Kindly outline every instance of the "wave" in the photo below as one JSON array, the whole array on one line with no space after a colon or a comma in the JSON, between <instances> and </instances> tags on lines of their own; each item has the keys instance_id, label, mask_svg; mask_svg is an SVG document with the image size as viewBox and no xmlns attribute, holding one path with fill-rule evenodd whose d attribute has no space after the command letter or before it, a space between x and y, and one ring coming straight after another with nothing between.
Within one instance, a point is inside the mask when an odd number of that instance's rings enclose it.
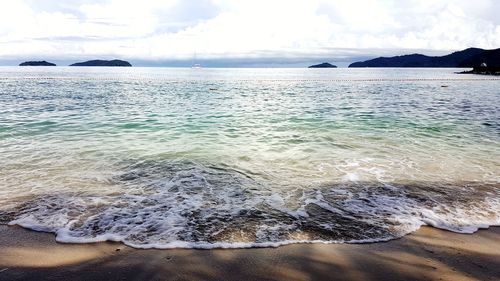
<instances>
[{"instance_id":1,"label":"wave","mask_svg":"<svg viewBox=\"0 0 500 281\"><path fill-rule=\"evenodd\" d=\"M118 241L136 248L227 248L272 247L293 243L361 243L385 241L401 237L416 230L424 224L460 233L472 233L481 228L500 224L500 185L496 183L466 182L409 182L403 183L344 181L318 186L285 186L244 170L220 164L205 164L184 160L171 161L139 161L123 166L120 173L110 178L110 184L122 186L120 192L94 191L38 195L28 199L18 199L19 203L6 209L0 208L0 222L36 230L55 233L57 241L68 243L88 243L106 241Z\"/></svg>"}]
</instances>

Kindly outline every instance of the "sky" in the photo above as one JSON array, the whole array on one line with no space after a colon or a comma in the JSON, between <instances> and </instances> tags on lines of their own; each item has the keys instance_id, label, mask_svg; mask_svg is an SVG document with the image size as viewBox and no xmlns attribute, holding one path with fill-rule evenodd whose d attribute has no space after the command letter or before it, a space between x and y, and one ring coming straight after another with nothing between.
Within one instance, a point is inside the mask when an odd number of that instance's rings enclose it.
<instances>
[{"instance_id":1,"label":"sky","mask_svg":"<svg viewBox=\"0 0 500 281\"><path fill-rule=\"evenodd\" d=\"M154 65L179 66L190 64L194 61L215 66L245 65L250 66L301 65L306 63L327 61L341 65L355 61L379 56L398 55L418 52L430 55L440 55L471 47L491 49L500 47L500 1L492 0L398 0L168 0L10 0L0 2L0 64L17 64L21 61L40 59L67 62L98 58L117 58L126 59L141 65Z\"/></svg>"}]
</instances>

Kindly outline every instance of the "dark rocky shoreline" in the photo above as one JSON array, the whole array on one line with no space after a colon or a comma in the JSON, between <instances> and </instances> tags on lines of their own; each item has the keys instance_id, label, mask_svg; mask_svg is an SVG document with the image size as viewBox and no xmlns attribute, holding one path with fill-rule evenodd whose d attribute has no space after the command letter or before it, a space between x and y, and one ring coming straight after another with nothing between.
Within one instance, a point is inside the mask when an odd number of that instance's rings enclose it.
<instances>
[{"instance_id":1,"label":"dark rocky shoreline","mask_svg":"<svg viewBox=\"0 0 500 281\"><path fill-rule=\"evenodd\" d=\"M500 67L489 67L481 66L479 67L474 67L473 69L468 71L458 72L458 74L471 74L488 75L492 75L499 76L500 74Z\"/></svg>"}]
</instances>

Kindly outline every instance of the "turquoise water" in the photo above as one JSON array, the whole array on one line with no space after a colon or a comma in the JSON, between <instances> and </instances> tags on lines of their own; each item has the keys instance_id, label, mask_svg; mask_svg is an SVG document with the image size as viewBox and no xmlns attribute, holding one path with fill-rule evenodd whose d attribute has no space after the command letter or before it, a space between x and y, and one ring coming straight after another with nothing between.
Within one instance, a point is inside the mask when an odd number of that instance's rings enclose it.
<instances>
[{"instance_id":1,"label":"turquoise water","mask_svg":"<svg viewBox=\"0 0 500 281\"><path fill-rule=\"evenodd\" d=\"M500 224L500 78L454 74L455 69L219 69L20 67L0 67L0 222L56 233L59 242L121 241L131 246L145 248L196 247L200 248L270 246L299 242L369 242L393 239L414 231L425 224L458 232L473 232L482 227Z\"/></svg>"}]
</instances>

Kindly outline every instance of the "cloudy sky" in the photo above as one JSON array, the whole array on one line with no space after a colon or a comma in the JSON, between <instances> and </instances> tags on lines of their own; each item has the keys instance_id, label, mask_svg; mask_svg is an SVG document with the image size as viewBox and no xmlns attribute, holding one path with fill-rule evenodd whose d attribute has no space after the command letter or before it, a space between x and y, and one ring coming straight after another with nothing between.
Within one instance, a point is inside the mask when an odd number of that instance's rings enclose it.
<instances>
[{"instance_id":1,"label":"cloudy sky","mask_svg":"<svg viewBox=\"0 0 500 281\"><path fill-rule=\"evenodd\" d=\"M428 54L443 54L472 46L484 48L500 48L500 1L490 0L411 0L405 1L385 0L199 0L10 0L0 2L0 62L11 62L31 59L72 60L96 58L123 58L143 64L181 64L194 59L214 63L218 61L235 62L250 61L274 63L286 61L299 63L326 59L333 62L346 62L374 56L420 52Z\"/></svg>"}]
</instances>

